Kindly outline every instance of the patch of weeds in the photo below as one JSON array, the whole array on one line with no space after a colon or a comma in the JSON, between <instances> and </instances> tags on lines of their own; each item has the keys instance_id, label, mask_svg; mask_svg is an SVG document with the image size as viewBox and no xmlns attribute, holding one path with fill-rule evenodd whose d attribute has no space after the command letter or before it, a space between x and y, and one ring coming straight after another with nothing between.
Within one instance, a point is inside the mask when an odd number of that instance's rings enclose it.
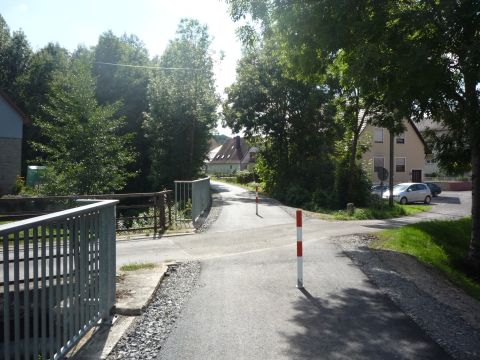
<instances>
[{"instance_id":1,"label":"patch of weeds","mask_svg":"<svg viewBox=\"0 0 480 360\"><path fill-rule=\"evenodd\" d=\"M147 262L145 263L140 263L134 262L136 263L132 263L126 264L120 267L120 270L125 271L135 271L143 269L152 269L156 267L156 264Z\"/></svg>"}]
</instances>

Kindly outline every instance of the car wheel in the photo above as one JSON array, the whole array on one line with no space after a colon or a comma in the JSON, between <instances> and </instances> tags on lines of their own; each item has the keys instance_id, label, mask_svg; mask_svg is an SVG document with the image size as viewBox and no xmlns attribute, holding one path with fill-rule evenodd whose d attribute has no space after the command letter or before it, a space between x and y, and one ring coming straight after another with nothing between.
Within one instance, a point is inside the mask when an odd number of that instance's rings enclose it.
<instances>
[{"instance_id":1,"label":"car wheel","mask_svg":"<svg viewBox=\"0 0 480 360\"><path fill-rule=\"evenodd\" d=\"M400 201L400 204L404 205L407 204L407 198L406 197L402 197Z\"/></svg>"},{"instance_id":2,"label":"car wheel","mask_svg":"<svg viewBox=\"0 0 480 360\"><path fill-rule=\"evenodd\" d=\"M433 193L432 194L433 197L437 197L438 195L439 194L435 192Z\"/></svg>"},{"instance_id":3,"label":"car wheel","mask_svg":"<svg viewBox=\"0 0 480 360\"><path fill-rule=\"evenodd\" d=\"M429 204L431 201L431 197L430 196L426 196L425 200L424 201L425 204Z\"/></svg>"}]
</instances>

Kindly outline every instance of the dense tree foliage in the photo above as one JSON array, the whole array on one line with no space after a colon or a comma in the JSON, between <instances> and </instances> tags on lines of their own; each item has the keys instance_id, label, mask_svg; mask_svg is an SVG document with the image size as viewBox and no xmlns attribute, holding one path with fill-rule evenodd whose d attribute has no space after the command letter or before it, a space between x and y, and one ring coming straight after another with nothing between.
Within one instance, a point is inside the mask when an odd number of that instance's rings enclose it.
<instances>
[{"instance_id":1,"label":"dense tree foliage","mask_svg":"<svg viewBox=\"0 0 480 360\"><path fill-rule=\"evenodd\" d=\"M73 60L67 71L55 72L51 81L44 112L48 115L48 119L37 119L36 123L47 142L34 144L46 156L42 162L47 166L47 179L42 190L46 194L62 195L75 194L93 194L106 193L121 190L124 186L128 177L132 175L126 171L126 166L133 161L133 155L129 145L129 139L127 135L118 135L118 129L124 125L124 120L115 116L121 104L99 105L95 97L95 81L91 72L90 63L79 60Z\"/></svg>"},{"instance_id":2,"label":"dense tree foliage","mask_svg":"<svg viewBox=\"0 0 480 360\"><path fill-rule=\"evenodd\" d=\"M211 40L205 27L193 20L182 20L177 37L170 44L162 57L151 60L143 43L134 35L117 36L110 31L103 33L94 47L79 46L72 54L58 44L52 43L37 51L32 51L22 31L12 32L0 15L0 86L33 121L24 130L22 169L24 175L28 164L45 164L49 166L49 184L43 190L49 193L70 193L125 191L130 192L152 191L164 187L171 188L173 179L191 178L198 174L208 151L208 140L216 124L219 99L214 90L213 65L209 48ZM93 153L86 145L89 141L97 146ZM95 168L96 179L89 171ZM99 140L108 142L100 145Z\"/></svg>"},{"instance_id":3,"label":"dense tree foliage","mask_svg":"<svg viewBox=\"0 0 480 360\"><path fill-rule=\"evenodd\" d=\"M32 52L24 33L21 31L16 31L11 34L7 24L0 14L0 88L6 92L9 96L19 104L23 106L24 100L22 93L21 80L27 71L29 62Z\"/></svg>"},{"instance_id":4,"label":"dense tree foliage","mask_svg":"<svg viewBox=\"0 0 480 360\"><path fill-rule=\"evenodd\" d=\"M126 125L120 130L122 134L134 134L133 144L138 157L129 167L131 171L136 171L140 174L128 182L125 190L133 192L149 191L153 189L147 179L150 166L148 156L148 146L145 140L145 133L142 127L143 113L148 110L147 93L147 88L150 70L135 66L149 66L150 62L145 45L134 35L118 37L109 31L100 36L98 43L94 50L94 59L93 72L97 79L96 95L100 104L105 105L121 101L122 105L119 109L118 115L124 116ZM115 66L110 64L119 64L127 66Z\"/></svg>"},{"instance_id":5,"label":"dense tree foliage","mask_svg":"<svg viewBox=\"0 0 480 360\"><path fill-rule=\"evenodd\" d=\"M180 23L177 33L177 38L171 41L161 58L155 64L161 68L151 77L148 94L149 104L149 111L145 120L145 129L150 142L150 153L152 165L150 176L155 187L169 186L174 179L193 179L201 169L209 149L208 142L212 129L216 126L217 118L216 109L220 101L215 91L213 73L213 63L209 51L211 40L206 27L200 25L197 21L184 19Z\"/></svg>"},{"instance_id":6,"label":"dense tree foliage","mask_svg":"<svg viewBox=\"0 0 480 360\"><path fill-rule=\"evenodd\" d=\"M256 137L261 144L261 155L257 167L257 171L265 184L266 190L278 198L298 206L308 204L312 207L321 207L330 206L334 200L330 195L333 189L334 163L330 156L334 148L334 141L338 136L339 129L334 122L334 108L331 104L328 92L314 84L290 79L284 76L278 58L272 55L274 49L271 45L259 46L247 50L237 69L237 80L227 91L227 99L224 104L223 109L225 123L238 133L242 129L247 137Z\"/></svg>"}]
</instances>

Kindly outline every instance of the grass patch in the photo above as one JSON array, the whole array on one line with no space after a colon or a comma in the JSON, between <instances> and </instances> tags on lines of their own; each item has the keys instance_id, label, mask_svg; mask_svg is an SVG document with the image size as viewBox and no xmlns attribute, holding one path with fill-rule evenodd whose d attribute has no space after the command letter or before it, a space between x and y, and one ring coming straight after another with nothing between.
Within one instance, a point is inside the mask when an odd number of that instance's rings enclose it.
<instances>
[{"instance_id":1,"label":"grass patch","mask_svg":"<svg viewBox=\"0 0 480 360\"><path fill-rule=\"evenodd\" d=\"M125 271L135 271L143 269L152 269L156 267L156 264L147 262L145 263L140 263L134 262L136 263L132 263L126 264L120 267L120 270Z\"/></svg>"},{"instance_id":2,"label":"grass patch","mask_svg":"<svg viewBox=\"0 0 480 360\"><path fill-rule=\"evenodd\" d=\"M218 177L211 175L210 176L211 180L221 182L232 184L250 191L256 191L256 188L258 185L259 189L259 193L265 195L259 184L254 182L250 182L245 184L241 183L238 182L235 176L227 177Z\"/></svg>"},{"instance_id":3,"label":"grass patch","mask_svg":"<svg viewBox=\"0 0 480 360\"><path fill-rule=\"evenodd\" d=\"M471 218L465 218L460 220L448 221L435 221L423 222L406 226L396 229L385 230L378 234L378 241L374 241L371 245L372 248L391 250L412 255L421 262L437 269L447 277L452 282L480 301L480 279L474 279L468 276L467 268L465 264L465 260L468 252L471 230Z\"/></svg>"},{"instance_id":4,"label":"grass patch","mask_svg":"<svg viewBox=\"0 0 480 360\"><path fill-rule=\"evenodd\" d=\"M381 207L361 208L355 208L353 215L349 215L345 210L336 211L331 213L333 219L338 220L358 220L381 219L395 218L397 217L408 216L427 211L431 210L431 206L421 205L401 205L395 202L392 208L385 206Z\"/></svg>"}]
</instances>

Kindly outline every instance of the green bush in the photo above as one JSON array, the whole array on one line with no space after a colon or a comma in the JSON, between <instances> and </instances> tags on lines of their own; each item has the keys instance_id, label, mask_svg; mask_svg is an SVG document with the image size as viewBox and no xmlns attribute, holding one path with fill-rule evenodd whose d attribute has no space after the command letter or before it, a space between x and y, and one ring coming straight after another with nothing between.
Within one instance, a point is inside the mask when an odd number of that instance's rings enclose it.
<instances>
[{"instance_id":1,"label":"green bush","mask_svg":"<svg viewBox=\"0 0 480 360\"><path fill-rule=\"evenodd\" d=\"M371 183L367 176L359 164L356 164L353 171L349 170L348 160L342 160L337 163L335 171L335 175L334 194L335 198L333 206L339 209L344 209L347 203L352 202L354 203L356 207L364 207L369 204L371 197L370 188L371 190ZM348 181L353 180L352 192L348 195Z\"/></svg>"},{"instance_id":2,"label":"green bush","mask_svg":"<svg viewBox=\"0 0 480 360\"><path fill-rule=\"evenodd\" d=\"M300 186L296 185L293 185L288 188L287 189L285 193L285 202L289 205L294 206L298 206L300 207L309 202L311 196L309 192L304 188Z\"/></svg>"},{"instance_id":3,"label":"green bush","mask_svg":"<svg viewBox=\"0 0 480 360\"><path fill-rule=\"evenodd\" d=\"M246 170L238 172L235 176L236 178L236 182L240 184L246 184L257 181L256 180L256 177L254 172L251 172L247 170Z\"/></svg>"}]
</instances>

